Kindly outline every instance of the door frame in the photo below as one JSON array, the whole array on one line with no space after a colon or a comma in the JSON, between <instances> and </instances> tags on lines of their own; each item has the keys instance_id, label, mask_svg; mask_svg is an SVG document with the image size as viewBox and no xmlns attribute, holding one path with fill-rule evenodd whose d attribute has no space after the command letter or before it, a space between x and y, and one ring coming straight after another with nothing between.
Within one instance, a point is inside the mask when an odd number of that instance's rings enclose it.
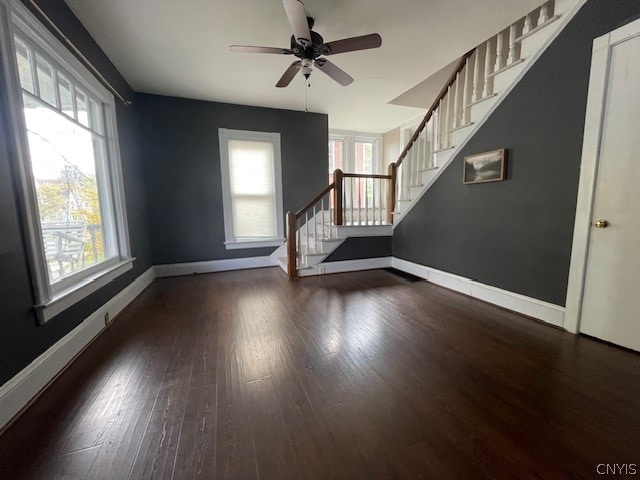
<instances>
[{"instance_id":1,"label":"door frame","mask_svg":"<svg viewBox=\"0 0 640 480\"><path fill-rule=\"evenodd\" d=\"M629 39L640 36L640 20L636 20L595 39L593 43L592 58L585 123L582 154L573 241L568 284L564 322L563 327L573 333L579 333L585 282L592 227L591 220L593 214L595 191L597 180L602 137L602 129L606 105L606 100L612 47Z\"/></svg>"}]
</instances>

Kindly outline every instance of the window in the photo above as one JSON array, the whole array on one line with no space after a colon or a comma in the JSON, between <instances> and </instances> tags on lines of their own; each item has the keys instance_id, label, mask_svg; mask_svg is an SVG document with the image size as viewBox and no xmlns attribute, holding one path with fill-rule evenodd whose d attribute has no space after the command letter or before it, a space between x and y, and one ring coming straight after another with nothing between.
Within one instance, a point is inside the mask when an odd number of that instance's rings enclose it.
<instances>
[{"instance_id":1,"label":"window","mask_svg":"<svg viewBox=\"0 0 640 480\"><path fill-rule=\"evenodd\" d=\"M383 168L381 157L379 153L382 149L382 136L378 134L335 130L331 130L329 144L329 160L330 182L332 182L334 169L339 168L348 173L371 174L387 173L386 168ZM385 197L378 191L374 192L373 181L369 180L351 178L346 180L343 187L345 198L343 204L346 209L359 205L372 204L374 195L379 205L386 202Z\"/></svg>"},{"instance_id":2,"label":"window","mask_svg":"<svg viewBox=\"0 0 640 480\"><path fill-rule=\"evenodd\" d=\"M0 4L2 18L9 19L10 28L3 32L2 52L9 60L4 65L5 87L18 155L22 200L39 315L40 320L44 322L130 268L132 261L130 257L115 124L115 103L112 95L27 11L15 2L10 2L11 8Z\"/></svg>"},{"instance_id":3,"label":"window","mask_svg":"<svg viewBox=\"0 0 640 480\"><path fill-rule=\"evenodd\" d=\"M341 168L344 172L370 174L386 173L386 166L382 165L382 161L380 153L382 150L382 135L372 133L356 132L337 130L331 130L329 138L329 169L331 174L335 168Z\"/></svg>"},{"instance_id":4,"label":"window","mask_svg":"<svg viewBox=\"0 0 640 480\"><path fill-rule=\"evenodd\" d=\"M251 248L281 245L284 241L280 147L280 135L276 133L267 133L219 129L220 151L225 230L225 245L227 249Z\"/></svg>"}]
</instances>

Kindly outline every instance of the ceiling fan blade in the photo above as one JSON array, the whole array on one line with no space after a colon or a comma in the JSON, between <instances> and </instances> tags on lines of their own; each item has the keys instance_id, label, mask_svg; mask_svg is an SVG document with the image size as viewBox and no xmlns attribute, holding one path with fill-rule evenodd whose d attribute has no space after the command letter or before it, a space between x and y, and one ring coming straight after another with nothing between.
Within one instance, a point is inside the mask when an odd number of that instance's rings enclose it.
<instances>
[{"instance_id":1,"label":"ceiling fan blade","mask_svg":"<svg viewBox=\"0 0 640 480\"><path fill-rule=\"evenodd\" d=\"M376 33L372 34L348 38L331 42L325 43L323 47L323 54L330 55L355 51L376 48L380 47L382 43L382 40L380 35Z\"/></svg>"},{"instance_id":2,"label":"ceiling fan blade","mask_svg":"<svg viewBox=\"0 0 640 480\"><path fill-rule=\"evenodd\" d=\"M311 44L311 35L304 6L304 4L298 0L283 0L283 4L290 24L294 33L294 37L304 48Z\"/></svg>"},{"instance_id":3,"label":"ceiling fan blade","mask_svg":"<svg viewBox=\"0 0 640 480\"><path fill-rule=\"evenodd\" d=\"M291 82L300 69L302 65L302 61L297 61L292 63L284 73L278 82L277 81L276 87L280 88L287 87Z\"/></svg>"},{"instance_id":4,"label":"ceiling fan blade","mask_svg":"<svg viewBox=\"0 0 640 480\"><path fill-rule=\"evenodd\" d=\"M252 46L238 45L232 45L229 47L232 52L249 53L258 53L277 54L288 55L293 53L290 49L275 47Z\"/></svg>"},{"instance_id":5,"label":"ceiling fan blade","mask_svg":"<svg viewBox=\"0 0 640 480\"><path fill-rule=\"evenodd\" d=\"M353 78L341 69L331 62L324 58L320 58L315 61L315 66L324 73L326 74L341 85L346 86L352 83L354 80Z\"/></svg>"}]
</instances>

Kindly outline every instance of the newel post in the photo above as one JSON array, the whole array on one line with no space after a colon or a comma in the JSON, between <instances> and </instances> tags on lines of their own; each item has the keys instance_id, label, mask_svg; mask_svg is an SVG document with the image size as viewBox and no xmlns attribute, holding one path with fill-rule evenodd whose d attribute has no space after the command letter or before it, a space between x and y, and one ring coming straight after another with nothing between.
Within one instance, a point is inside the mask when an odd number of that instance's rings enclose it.
<instances>
[{"instance_id":1,"label":"newel post","mask_svg":"<svg viewBox=\"0 0 640 480\"><path fill-rule=\"evenodd\" d=\"M387 194L387 224L393 224L393 212L395 208L396 200L396 193L397 171L397 167L396 163L391 163L388 168L388 173L391 177L389 187Z\"/></svg>"},{"instance_id":2,"label":"newel post","mask_svg":"<svg viewBox=\"0 0 640 480\"><path fill-rule=\"evenodd\" d=\"M335 186L334 191L334 225L343 225L343 173L341 169L336 169L333 174L333 178Z\"/></svg>"},{"instance_id":3,"label":"newel post","mask_svg":"<svg viewBox=\"0 0 640 480\"><path fill-rule=\"evenodd\" d=\"M297 249L296 240L297 220L295 214L289 210L286 215L287 231L287 270L289 278L297 278Z\"/></svg>"}]
</instances>

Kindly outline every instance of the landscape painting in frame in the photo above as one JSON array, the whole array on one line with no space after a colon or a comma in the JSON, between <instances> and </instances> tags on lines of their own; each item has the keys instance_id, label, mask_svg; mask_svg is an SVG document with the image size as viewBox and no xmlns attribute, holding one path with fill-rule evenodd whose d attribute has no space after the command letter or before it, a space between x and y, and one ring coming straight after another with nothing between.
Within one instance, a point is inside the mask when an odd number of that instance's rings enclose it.
<instances>
[{"instance_id":1,"label":"landscape painting in frame","mask_svg":"<svg viewBox=\"0 0 640 480\"><path fill-rule=\"evenodd\" d=\"M505 179L506 175L506 149L500 149L492 151L464 157L464 163L463 180L464 184L470 184L492 182L501 181Z\"/></svg>"}]
</instances>

